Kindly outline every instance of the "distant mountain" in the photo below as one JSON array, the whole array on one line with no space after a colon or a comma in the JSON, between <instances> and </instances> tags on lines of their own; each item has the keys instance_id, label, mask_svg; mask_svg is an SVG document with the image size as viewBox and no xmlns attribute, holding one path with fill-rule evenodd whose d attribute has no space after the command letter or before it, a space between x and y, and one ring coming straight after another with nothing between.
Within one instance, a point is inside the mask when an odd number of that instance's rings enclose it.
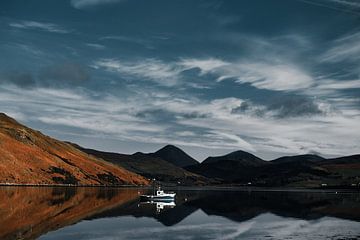
<instances>
[{"instance_id":1,"label":"distant mountain","mask_svg":"<svg viewBox=\"0 0 360 240\"><path fill-rule=\"evenodd\" d=\"M175 146L171 145L167 145L154 153L150 153L151 156L160 158L174 165L182 168L188 166L198 164L199 162L197 161L182 150L179 148Z\"/></svg>"},{"instance_id":2,"label":"distant mountain","mask_svg":"<svg viewBox=\"0 0 360 240\"><path fill-rule=\"evenodd\" d=\"M263 166L269 163L259 158L254 155L244 151L236 151L223 156L209 157L200 164L189 166L185 168L192 172L211 178L222 179L227 181L231 181L235 180L244 175L244 172L251 168Z\"/></svg>"},{"instance_id":3,"label":"distant mountain","mask_svg":"<svg viewBox=\"0 0 360 240\"><path fill-rule=\"evenodd\" d=\"M154 178L161 181L173 183L185 185L201 185L209 183L209 179L194 173L188 171L182 168L168 162L158 157L154 154L148 154L139 152L131 155L117 153L105 152L95 150L91 149L80 148L82 151L120 166L128 170L136 173L151 179Z\"/></svg>"},{"instance_id":4,"label":"distant mountain","mask_svg":"<svg viewBox=\"0 0 360 240\"><path fill-rule=\"evenodd\" d=\"M325 160L325 158L315 155L310 154L307 154L303 155L287 156L281 157L271 161L273 163L282 163L299 162L309 162L313 163L320 162L324 160Z\"/></svg>"},{"instance_id":5,"label":"distant mountain","mask_svg":"<svg viewBox=\"0 0 360 240\"><path fill-rule=\"evenodd\" d=\"M330 187L352 187L360 185L360 155L356 155L331 159L326 159L320 156L308 154L306 155L288 156L279 158L271 161L265 161L249 153L242 151L237 151L226 155L217 157L210 157L200 164L186 167L187 170L206 177L226 183L246 185L264 186L277 187L282 186L305 187L317 187L321 186Z\"/></svg>"},{"instance_id":6,"label":"distant mountain","mask_svg":"<svg viewBox=\"0 0 360 240\"><path fill-rule=\"evenodd\" d=\"M206 164L224 161L234 161L242 165L243 166L261 166L267 163L267 162L259 158L254 155L244 151L236 151L223 156L211 157L209 157L201 163Z\"/></svg>"},{"instance_id":7,"label":"distant mountain","mask_svg":"<svg viewBox=\"0 0 360 240\"><path fill-rule=\"evenodd\" d=\"M360 154L356 155L354 155L341 157L329 159L325 159L320 163L323 164L360 164Z\"/></svg>"},{"instance_id":8,"label":"distant mountain","mask_svg":"<svg viewBox=\"0 0 360 240\"><path fill-rule=\"evenodd\" d=\"M0 112L0 184L51 184L94 185L144 184L148 184L148 181L141 176L109 163L91 156L83 152L69 144L46 136L39 132L22 125L15 120Z\"/></svg>"}]
</instances>

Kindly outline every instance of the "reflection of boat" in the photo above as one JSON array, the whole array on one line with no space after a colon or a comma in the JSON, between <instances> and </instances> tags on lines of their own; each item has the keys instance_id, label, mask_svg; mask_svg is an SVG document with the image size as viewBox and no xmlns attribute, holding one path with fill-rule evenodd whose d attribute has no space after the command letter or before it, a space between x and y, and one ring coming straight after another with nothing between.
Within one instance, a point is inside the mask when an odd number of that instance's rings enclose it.
<instances>
[{"instance_id":1,"label":"reflection of boat","mask_svg":"<svg viewBox=\"0 0 360 240\"><path fill-rule=\"evenodd\" d=\"M159 213L165 209L172 208L174 208L176 205L174 201L166 201L160 200L157 200L153 201L147 201L145 202L143 201L139 203L141 204L137 206L149 204L153 205L152 204L156 205L156 212Z\"/></svg>"},{"instance_id":2,"label":"reflection of boat","mask_svg":"<svg viewBox=\"0 0 360 240\"><path fill-rule=\"evenodd\" d=\"M159 186L157 190L154 195L141 195L140 197L141 201L161 202L174 202L175 197L176 193L171 192L169 193L165 193Z\"/></svg>"},{"instance_id":3,"label":"reflection of boat","mask_svg":"<svg viewBox=\"0 0 360 240\"><path fill-rule=\"evenodd\" d=\"M176 206L175 202L171 201L173 202L156 202L156 208L157 212L160 212L166 208L174 208Z\"/></svg>"}]
</instances>

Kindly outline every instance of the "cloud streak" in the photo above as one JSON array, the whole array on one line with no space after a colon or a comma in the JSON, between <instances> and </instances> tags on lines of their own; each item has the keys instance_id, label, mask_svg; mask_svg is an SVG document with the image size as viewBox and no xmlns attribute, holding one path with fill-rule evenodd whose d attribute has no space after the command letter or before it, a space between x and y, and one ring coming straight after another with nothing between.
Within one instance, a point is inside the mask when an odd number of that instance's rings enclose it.
<instances>
[{"instance_id":1,"label":"cloud streak","mask_svg":"<svg viewBox=\"0 0 360 240\"><path fill-rule=\"evenodd\" d=\"M347 6L353 7L356 8L360 8L360 3L358 1L346 0L329 0L332 2Z\"/></svg>"},{"instance_id":2,"label":"cloud streak","mask_svg":"<svg viewBox=\"0 0 360 240\"><path fill-rule=\"evenodd\" d=\"M174 64L169 64L157 59L148 59L137 61L130 62L113 59L103 59L95 62L92 67L96 69L102 68L108 71L120 74L124 77L130 79L149 80L154 82L160 85L169 86L173 86L177 84L179 80L182 69Z\"/></svg>"},{"instance_id":3,"label":"cloud streak","mask_svg":"<svg viewBox=\"0 0 360 240\"><path fill-rule=\"evenodd\" d=\"M331 62L338 62L352 60L359 60L360 58L360 32L355 32L357 33L350 34L345 36L338 39L333 42L333 46L322 55L320 60L322 61Z\"/></svg>"},{"instance_id":4,"label":"cloud streak","mask_svg":"<svg viewBox=\"0 0 360 240\"><path fill-rule=\"evenodd\" d=\"M183 75L184 71L194 69L200 70L199 75L202 76L208 74L213 74L212 79L217 81L232 80L240 84L248 83L257 88L262 89L266 89L280 91L285 91L300 90L308 88L314 84L314 79L304 71L295 66L287 64L278 64L247 62L227 62L220 59L212 58L204 59L188 58L184 58L177 61L171 62L166 62L156 59L146 59L131 62L114 59L102 59L95 62L92 67L96 69L102 68L109 71L116 72L124 76L129 77L133 76L141 79L148 79L163 85L172 86L180 83L180 80L185 78Z\"/></svg>"},{"instance_id":5,"label":"cloud streak","mask_svg":"<svg viewBox=\"0 0 360 240\"><path fill-rule=\"evenodd\" d=\"M22 22L17 22L9 23L9 27L10 26L14 28L24 29L35 30L47 31L48 32L64 34L70 33L71 31L64 28L58 25L52 23L48 23L33 21L20 21Z\"/></svg>"},{"instance_id":6,"label":"cloud streak","mask_svg":"<svg viewBox=\"0 0 360 240\"><path fill-rule=\"evenodd\" d=\"M100 5L104 5L117 3L125 1L126 0L71 0L70 2L73 7L77 9L84 9L94 7Z\"/></svg>"}]
</instances>

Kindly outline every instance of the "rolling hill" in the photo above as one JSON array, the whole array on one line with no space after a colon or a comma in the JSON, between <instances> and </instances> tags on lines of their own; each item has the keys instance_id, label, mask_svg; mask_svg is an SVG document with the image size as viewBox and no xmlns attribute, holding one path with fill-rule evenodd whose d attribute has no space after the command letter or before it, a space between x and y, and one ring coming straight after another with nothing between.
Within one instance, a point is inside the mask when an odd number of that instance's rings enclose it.
<instances>
[{"instance_id":1,"label":"rolling hill","mask_svg":"<svg viewBox=\"0 0 360 240\"><path fill-rule=\"evenodd\" d=\"M207 164L211 163L227 161L233 161L238 163L243 166L261 166L266 164L267 162L261 159L250 153L243 151L239 150L225 155L224 156L210 157L204 160L203 164Z\"/></svg>"}]
</instances>

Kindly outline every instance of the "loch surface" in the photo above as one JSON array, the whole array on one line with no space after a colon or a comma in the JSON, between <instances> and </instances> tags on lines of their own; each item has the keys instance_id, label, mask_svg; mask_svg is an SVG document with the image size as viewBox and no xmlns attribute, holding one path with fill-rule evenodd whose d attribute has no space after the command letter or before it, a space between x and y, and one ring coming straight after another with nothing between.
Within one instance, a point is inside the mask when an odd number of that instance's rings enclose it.
<instances>
[{"instance_id":1,"label":"loch surface","mask_svg":"<svg viewBox=\"0 0 360 240\"><path fill-rule=\"evenodd\" d=\"M173 189L177 194L175 202L157 203L140 203L139 194L149 193L149 190L132 188L94 188L0 187L0 239L40 239L44 240L91 239L101 240L116 239L356 239L360 238L360 192L310 191L263 191L205 190L197 189L189 190Z\"/></svg>"}]
</instances>

